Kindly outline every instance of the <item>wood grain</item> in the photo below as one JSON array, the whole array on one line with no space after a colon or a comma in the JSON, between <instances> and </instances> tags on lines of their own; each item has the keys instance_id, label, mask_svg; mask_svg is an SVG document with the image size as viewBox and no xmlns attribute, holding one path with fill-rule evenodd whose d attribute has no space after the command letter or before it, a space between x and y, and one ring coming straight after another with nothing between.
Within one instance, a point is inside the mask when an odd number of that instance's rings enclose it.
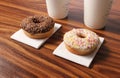
<instances>
[{"instance_id":1,"label":"wood grain","mask_svg":"<svg viewBox=\"0 0 120 78\"><path fill-rule=\"evenodd\" d=\"M118 0L114 0L113 6L109 16L107 24L105 28L101 30L97 30L89 29L91 30L104 37L105 38L105 42L104 43L100 49L92 63L92 64L89 69L85 67L66 60L53 55L52 53L57 46L62 42L64 33L72 29L73 28L85 28L90 29L85 26L83 22L83 0L71 0L69 7L70 10L67 18L62 20L56 20L54 21L60 23L63 25L61 29L54 34L40 49L35 49L22 43L10 39L10 36L18 30L20 29L20 24L23 19L24 18L31 15L43 14L47 15L45 0L0 0L0 78L120 78L120 5L119 7L120 1Z\"/></svg>"}]
</instances>

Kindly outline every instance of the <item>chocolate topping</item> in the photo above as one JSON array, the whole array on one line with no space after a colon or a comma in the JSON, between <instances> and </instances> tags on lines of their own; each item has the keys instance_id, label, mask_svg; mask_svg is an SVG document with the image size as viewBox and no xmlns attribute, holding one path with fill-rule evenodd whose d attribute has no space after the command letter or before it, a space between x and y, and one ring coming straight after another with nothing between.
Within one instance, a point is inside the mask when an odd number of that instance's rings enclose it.
<instances>
[{"instance_id":1,"label":"chocolate topping","mask_svg":"<svg viewBox=\"0 0 120 78\"><path fill-rule=\"evenodd\" d=\"M48 16L38 15L40 16L30 16L24 19L21 24L22 29L28 32L29 33L33 34L40 33L44 33L48 31L54 27L54 23L53 19Z\"/></svg>"}]
</instances>

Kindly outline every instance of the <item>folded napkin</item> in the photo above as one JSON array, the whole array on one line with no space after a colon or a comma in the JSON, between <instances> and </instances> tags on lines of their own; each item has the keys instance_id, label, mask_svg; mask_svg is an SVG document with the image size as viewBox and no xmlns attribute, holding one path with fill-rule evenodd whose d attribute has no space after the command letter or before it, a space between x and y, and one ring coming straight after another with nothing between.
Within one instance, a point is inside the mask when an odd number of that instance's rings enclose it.
<instances>
[{"instance_id":1,"label":"folded napkin","mask_svg":"<svg viewBox=\"0 0 120 78\"><path fill-rule=\"evenodd\" d=\"M86 56L82 56L74 54L68 51L65 47L64 43L63 42L54 50L53 54L63 58L71 61L82 65L88 67L89 67L96 54L98 51L104 40L104 38L100 37L99 36L100 42L100 43L95 51L91 54Z\"/></svg>"},{"instance_id":2,"label":"folded napkin","mask_svg":"<svg viewBox=\"0 0 120 78\"><path fill-rule=\"evenodd\" d=\"M34 39L30 38L24 34L23 30L21 29L19 30L12 35L11 38L15 40L23 43L33 47L37 49L42 46L42 44L49 38L41 39ZM61 24L55 23L53 35L61 26Z\"/></svg>"}]
</instances>

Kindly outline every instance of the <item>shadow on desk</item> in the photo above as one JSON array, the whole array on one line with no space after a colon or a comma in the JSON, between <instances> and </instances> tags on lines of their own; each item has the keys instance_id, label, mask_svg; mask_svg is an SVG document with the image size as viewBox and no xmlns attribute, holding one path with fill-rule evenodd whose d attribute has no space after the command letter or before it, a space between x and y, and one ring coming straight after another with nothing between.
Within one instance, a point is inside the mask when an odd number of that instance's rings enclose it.
<instances>
[{"instance_id":1,"label":"shadow on desk","mask_svg":"<svg viewBox=\"0 0 120 78\"><path fill-rule=\"evenodd\" d=\"M104 44L106 43L105 41L99 50L95 57L90 66L90 68L94 68L93 67L95 64L97 65L102 63L101 62L105 61L108 56L109 56L110 51Z\"/></svg>"}]
</instances>

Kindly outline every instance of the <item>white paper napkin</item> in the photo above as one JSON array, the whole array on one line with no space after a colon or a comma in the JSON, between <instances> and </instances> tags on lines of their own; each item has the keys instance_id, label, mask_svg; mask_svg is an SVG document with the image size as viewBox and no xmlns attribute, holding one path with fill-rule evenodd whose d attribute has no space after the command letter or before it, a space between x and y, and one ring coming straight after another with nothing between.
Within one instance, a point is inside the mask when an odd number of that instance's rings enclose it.
<instances>
[{"instance_id":1,"label":"white paper napkin","mask_svg":"<svg viewBox=\"0 0 120 78\"><path fill-rule=\"evenodd\" d=\"M91 54L86 56L82 56L74 54L68 51L65 47L64 42L63 42L54 50L53 54L63 58L71 61L82 65L88 67L89 67L96 54L98 51L104 40L104 38L100 37L100 43L95 51Z\"/></svg>"},{"instance_id":2,"label":"white paper napkin","mask_svg":"<svg viewBox=\"0 0 120 78\"><path fill-rule=\"evenodd\" d=\"M15 40L23 43L38 49L38 48L42 46L42 44L49 38L41 39L34 39L30 38L24 34L23 30L21 29L19 30L12 35L11 38ZM61 24L55 23L54 29L54 33L53 34L61 27Z\"/></svg>"}]
</instances>

